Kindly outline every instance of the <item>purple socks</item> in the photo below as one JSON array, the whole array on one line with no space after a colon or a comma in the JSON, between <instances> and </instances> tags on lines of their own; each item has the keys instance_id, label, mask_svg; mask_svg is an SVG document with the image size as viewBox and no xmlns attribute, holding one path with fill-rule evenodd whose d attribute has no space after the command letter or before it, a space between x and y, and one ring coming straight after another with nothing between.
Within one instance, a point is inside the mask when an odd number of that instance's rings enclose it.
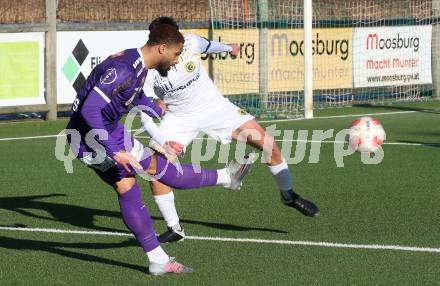
<instances>
[{"instance_id":1,"label":"purple socks","mask_svg":"<svg viewBox=\"0 0 440 286\"><path fill-rule=\"evenodd\" d=\"M180 189L188 189L204 187L209 186L215 186L217 182L217 170L203 169L199 169L200 172L195 172L193 166L189 164L182 164L178 167L171 163L161 156L157 155L157 169L155 177L161 182L173 188Z\"/></svg>"},{"instance_id":2,"label":"purple socks","mask_svg":"<svg viewBox=\"0 0 440 286\"><path fill-rule=\"evenodd\" d=\"M118 197L121 212L124 222L130 231L133 233L145 252L148 252L158 247L159 243L152 225L152 221L148 210L142 201L140 189L137 182L136 182L132 188L127 192Z\"/></svg>"}]
</instances>

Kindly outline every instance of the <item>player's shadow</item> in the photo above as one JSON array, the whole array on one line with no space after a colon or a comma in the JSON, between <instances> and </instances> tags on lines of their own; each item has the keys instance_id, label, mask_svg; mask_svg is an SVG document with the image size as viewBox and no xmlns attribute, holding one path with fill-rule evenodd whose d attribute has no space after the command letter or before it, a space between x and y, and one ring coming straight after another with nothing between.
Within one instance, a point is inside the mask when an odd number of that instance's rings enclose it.
<instances>
[{"instance_id":1,"label":"player's shadow","mask_svg":"<svg viewBox=\"0 0 440 286\"><path fill-rule=\"evenodd\" d=\"M95 216L112 217L117 218L121 217L119 212L89 208L66 204L55 203L43 201L43 199L59 197L65 197L65 194L49 194L45 195L26 196L6 197L0 198L0 209L4 209L9 211L18 213L22 215L38 219L61 222L67 223L74 226L96 230L107 231L116 231L116 229L99 226L94 223ZM44 211L50 215L42 215L35 213L35 211L39 212ZM122 229L121 231L126 231L126 229Z\"/></svg>"},{"instance_id":2,"label":"player's shadow","mask_svg":"<svg viewBox=\"0 0 440 286\"><path fill-rule=\"evenodd\" d=\"M181 219L182 224L188 224L199 225L207 227L225 230L236 231L259 231L264 232L285 233L289 233L286 231L276 229L268 228L252 227L248 227L236 225L220 223L207 222L194 220L185 219ZM160 217L157 217L153 216L152 218L155 220L164 220Z\"/></svg>"},{"instance_id":3,"label":"player's shadow","mask_svg":"<svg viewBox=\"0 0 440 286\"><path fill-rule=\"evenodd\" d=\"M94 249L92 250L103 249L138 246L137 242L133 239L129 239L118 243L76 243L56 242L22 239L0 236L0 248L18 250L23 250L42 251L57 254L61 256L82 260L88 262L93 262L105 264L113 266L122 267L147 273L146 266L137 265L105 258L89 254L81 253L75 250Z\"/></svg>"},{"instance_id":4,"label":"player's shadow","mask_svg":"<svg viewBox=\"0 0 440 286\"><path fill-rule=\"evenodd\" d=\"M38 219L67 223L73 226L95 230L115 232L113 231L119 231L126 232L126 228L117 230L113 228L99 226L94 223L95 216L100 216L121 219L121 216L119 212L104 210L83 207L79 206L49 202L44 201L44 199L67 196L64 194L48 194L46 195L4 197L0 198L0 208L26 216ZM204 222L205 221L187 220L183 219L181 223L200 225L213 228L236 231L259 231L281 233L289 233L281 230L266 228L252 227L248 227L231 224ZM46 216L34 213L44 211L50 214ZM163 220L162 218L153 216L153 220Z\"/></svg>"},{"instance_id":5,"label":"player's shadow","mask_svg":"<svg viewBox=\"0 0 440 286\"><path fill-rule=\"evenodd\" d=\"M370 108L382 109L387 110L411 111L415 111L419 112L428 113L440 114L440 110L438 109L433 109L418 107L405 106L393 105L384 105L364 104L354 104L353 107Z\"/></svg>"}]
</instances>

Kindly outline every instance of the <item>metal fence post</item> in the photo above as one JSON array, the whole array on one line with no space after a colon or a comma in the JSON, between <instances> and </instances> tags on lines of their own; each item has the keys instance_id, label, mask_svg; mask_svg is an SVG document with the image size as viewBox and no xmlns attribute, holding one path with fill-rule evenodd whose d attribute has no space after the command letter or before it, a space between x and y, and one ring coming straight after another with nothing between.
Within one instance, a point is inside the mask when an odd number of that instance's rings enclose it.
<instances>
[{"instance_id":1,"label":"metal fence post","mask_svg":"<svg viewBox=\"0 0 440 286\"><path fill-rule=\"evenodd\" d=\"M46 44L45 55L45 80L46 84L45 88L46 94L46 100L49 110L46 117L47 120L57 120L57 92L56 83L57 79L56 74L56 24L57 4L58 0L46 0L46 23L48 27L46 34L45 40Z\"/></svg>"}]
</instances>

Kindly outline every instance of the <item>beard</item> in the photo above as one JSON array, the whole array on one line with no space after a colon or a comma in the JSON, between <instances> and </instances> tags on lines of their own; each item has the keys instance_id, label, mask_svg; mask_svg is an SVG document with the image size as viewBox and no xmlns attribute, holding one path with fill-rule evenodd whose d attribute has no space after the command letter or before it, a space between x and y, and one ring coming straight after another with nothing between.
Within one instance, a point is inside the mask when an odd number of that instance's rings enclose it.
<instances>
[{"instance_id":1,"label":"beard","mask_svg":"<svg viewBox=\"0 0 440 286\"><path fill-rule=\"evenodd\" d=\"M169 69L170 69L170 66L165 63L159 63L159 64L156 69L162 77L167 77Z\"/></svg>"}]
</instances>

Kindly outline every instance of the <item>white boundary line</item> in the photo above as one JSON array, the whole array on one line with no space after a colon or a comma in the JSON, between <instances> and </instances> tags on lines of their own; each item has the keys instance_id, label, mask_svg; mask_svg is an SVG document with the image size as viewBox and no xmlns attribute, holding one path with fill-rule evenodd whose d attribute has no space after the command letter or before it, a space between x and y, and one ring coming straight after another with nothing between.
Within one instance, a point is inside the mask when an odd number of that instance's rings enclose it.
<instances>
[{"instance_id":1,"label":"white boundary line","mask_svg":"<svg viewBox=\"0 0 440 286\"><path fill-rule=\"evenodd\" d=\"M0 141L12 141L23 140L40 139L49 138L62 137L66 135L45 135L43 136L20 137L4 138L0 138ZM327 141L309 140L287 139L277 139L274 141L281 142L290 142L321 143L328 143L332 144L337 143L346 143L342 141ZM436 143L416 143L394 142L385 142L382 144L386 145L390 145L413 146L440 146L440 144ZM216 140L216 139L208 137L198 137L193 140ZM136 136L136 138L145 138L147 139L151 137L149 136ZM135 130L128 130L131 131L137 131Z\"/></svg>"},{"instance_id":2,"label":"white boundary line","mask_svg":"<svg viewBox=\"0 0 440 286\"><path fill-rule=\"evenodd\" d=\"M365 244L355 244L339 243L325 242L303 241L281 240L271 240L247 238L210 237L208 236L187 236L184 238L190 240L213 241L229 242L250 243L271 244L290 245L311 246L333 248L365 249L374 250L389 250L415 252L440 253L440 248L407 246L395 245ZM0 227L0 230L9 231L37 232L48 233L73 234L98 235L106 236L133 237L133 235L129 233L115 232L93 231L69 230L41 228L30 228L8 227Z\"/></svg>"},{"instance_id":3,"label":"white boundary line","mask_svg":"<svg viewBox=\"0 0 440 286\"><path fill-rule=\"evenodd\" d=\"M337 143L342 144L347 142L343 141L329 141L309 140L289 139L277 139L274 141L281 142L291 142L312 143L328 143L332 144ZM387 145L392 145L413 146L439 146L440 148L440 143L416 143L396 142L385 142L382 144ZM211 140L216 141L216 139L208 137L197 137L193 139L196 140ZM151 137L149 136L134 136L137 138L145 138L147 139Z\"/></svg>"},{"instance_id":4,"label":"white boundary line","mask_svg":"<svg viewBox=\"0 0 440 286\"><path fill-rule=\"evenodd\" d=\"M316 117L308 119L303 118L283 119L279 120L259 121L259 123L282 122L303 120L324 119L340 118L351 117L357 117L377 115L387 115L400 114L415 113L419 111L401 111L399 112L371 113L365 114L355 114L332 116L320 117ZM66 135L60 134L50 135L34 136L22 137L0 138L0 141L8 141L25 140L40 139L61 137ZM322 141L306 140L284 139L276 139L276 141L281 142L295 142L318 143L320 142L325 143L342 143L344 142L332 141ZM414 146L421 146L432 145L436 146L440 144L433 143L431 144L429 143L425 144L421 143L416 143L394 142L384 142L384 145L391 145ZM208 137L198 137L197 140L215 140ZM138 138L150 138L150 136L135 136ZM133 130L129 130L130 132L139 130L137 129Z\"/></svg>"},{"instance_id":5,"label":"white boundary line","mask_svg":"<svg viewBox=\"0 0 440 286\"><path fill-rule=\"evenodd\" d=\"M2 138L0 138L0 141L7 141L24 140L37 139L50 138L61 137L66 136L63 134L61 135L48 135L36 136L20 137Z\"/></svg>"},{"instance_id":6,"label":"white boundary line","mask_svg":"<svg viewBox=\"0 0 440 286\"><path fill-rule=\"evenodd\" d=\"M420 111L397 111L395 112L390 112L376 113L356 114L341 115L331 116L327 116L308 118L309 119L303 118L292 118L288 119L270 120L263 120L257 122L261 123L281 122L292 121L309 120L318 119L325 119L340 118L357 117L368 116L387 115L400 114L415 113Z\"/></svg>"}]
</instances>

